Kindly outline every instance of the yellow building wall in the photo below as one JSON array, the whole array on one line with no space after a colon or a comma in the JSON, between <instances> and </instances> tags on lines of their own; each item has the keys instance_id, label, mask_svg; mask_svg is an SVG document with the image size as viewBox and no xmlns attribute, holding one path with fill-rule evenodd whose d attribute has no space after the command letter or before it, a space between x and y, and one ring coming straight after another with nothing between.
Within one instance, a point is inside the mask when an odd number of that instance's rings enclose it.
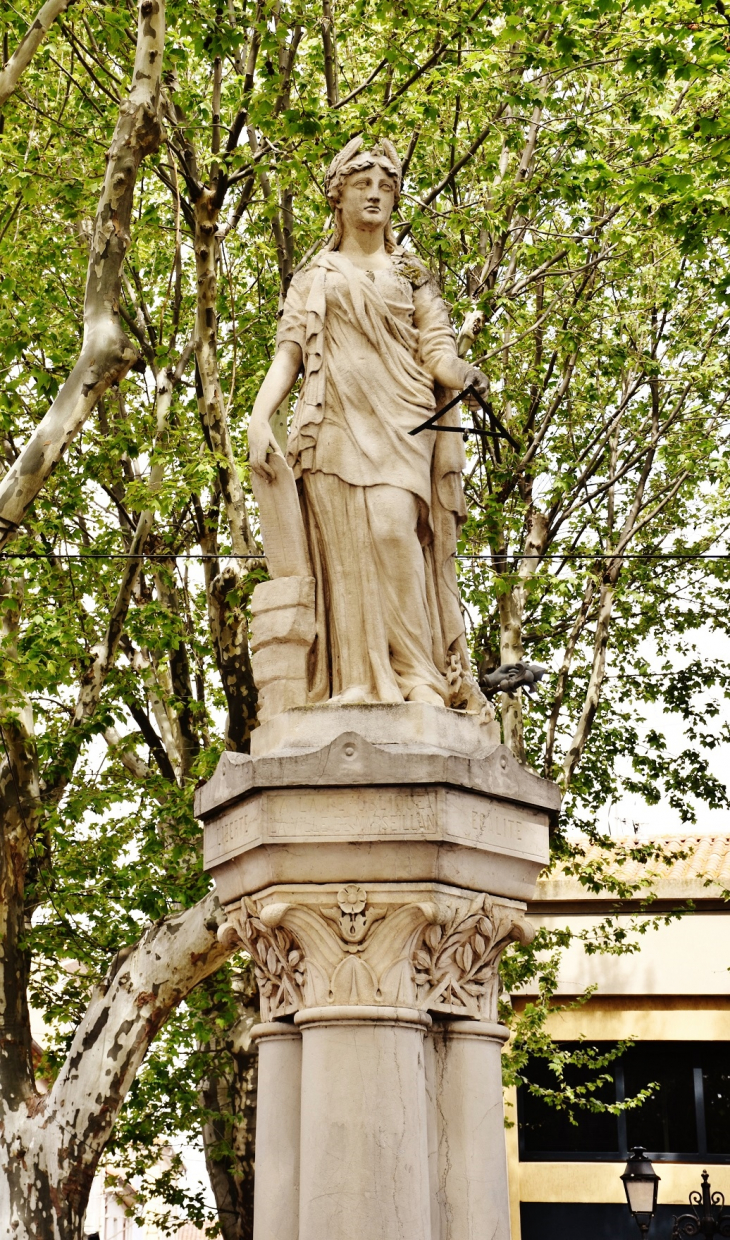
<instances>
[{"instance_id":1,"label":"yellow building wall","mask_svg":"<svg viewBox=\"0 0 730 1240\"><path fill-rule=\"evenodd\" d=\"M554 1014L548 1020L548 1030L555 1039L571 1041L584 1037L590 1040L617 1040L634 1037L640 1040L703 1041L730 1040L730 998L722 996L597 996L571 1010ZM626 1163L600 1163L520 1162L518 1149L516 1089L505 1090L505 1110L507 1121L514 1125L506 1129L512 1240L521 1240L520 1202L624 1203L626 1198L620 1176ZM699 1187L703 1166L699 1164L657 1163L656 1168L660 1176L659 1203L685 1205L691 1190ZM719 1189L730 1202L730 1166L707 1164L713 1189ZM518 1011L525 1001L516 998L514 1005Z\"/></svg>"},{"instance_id":2,"label":"yellow building wall","mask_svg":"<svg viewBox=\"0 0 730 1240\"><path fill-rule=\"evenodd\" d=\"M639 950L615 955L602 953L590 955L585 951L583 941L578 937L562 952L558 977L558 994L582 994L589 986L597 986L597 994L630 998L657 995L693 996L730 996L730 920L727 909L712 912L695 911L650 928L643 936L635 933L635 917L629 914L618 914L616 923L624 928ZM555 930L570 926L573 930L589 934L598 930L604 919L603 915L590 912L587 900L579 912L547 914L532 905L527 916L535 926Z\"/></svg>"}]
</instances>

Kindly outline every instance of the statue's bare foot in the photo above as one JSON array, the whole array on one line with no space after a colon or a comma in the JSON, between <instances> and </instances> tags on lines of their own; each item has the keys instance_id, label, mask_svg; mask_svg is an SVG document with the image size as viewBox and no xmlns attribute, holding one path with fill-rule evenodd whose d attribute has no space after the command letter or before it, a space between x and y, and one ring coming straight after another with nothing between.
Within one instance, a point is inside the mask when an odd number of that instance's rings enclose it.
<instances>
[{"instance_id":1,"label":"statue's bare foot","mask_svg":"<svg viewBox=\"0 0 730 1240\"><path fill-rule=\"evenodd\" d=\"M415 685L408 695L406 700L410 702L419 702L431 704L443 707L445 704L442 697L433 689L428 685L425 684Z\"/></svg>"}]
</instances>

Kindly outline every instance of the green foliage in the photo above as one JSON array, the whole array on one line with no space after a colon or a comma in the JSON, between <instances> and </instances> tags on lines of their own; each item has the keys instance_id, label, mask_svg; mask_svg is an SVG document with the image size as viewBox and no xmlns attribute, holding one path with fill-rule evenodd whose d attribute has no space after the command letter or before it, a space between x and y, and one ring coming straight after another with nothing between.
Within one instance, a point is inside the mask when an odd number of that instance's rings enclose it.
<instances>
[{"instance_id":1,"label":"green foliage","mask_svg":"<svg viewBox=\"0 0 730 1240\"><path fill-rule=\"evenodd\" d=\"M226 175L218 299L219 362L234 449L246 487L246 418L272 354L283 269L281 229L291 218L296 263L315 252L331 226L321 188L326 162L355 133L392 138L408 164L396 229L439 276L459 329L475 309L484 315L469 356L490 378L493 408L518 443L470 440L461 575L476 659L489 668L500 663L500 605L524 592L520 630L526 656L553 669L544 692L525 709L525 741L530 765L554 777L584 711L595 663L597 601L628 521L630 558L619 562L608 642L608 667L580 763L573 776L554 853L583 882L624 897L616 841L606 840L606 863L584 865L601 810L625 790L670 805L690 824L701 807L729 804L707 757L728 735L720 720L730 667L703 651L704 634L727 632L728 562L690 557L724 548L728 508L729 179L728 24L722 6L694 0L496 3L357 0L334 13L340 104L327 105L320 8L306 0L251 5L169 0L166 60L166 140L140 175L121 314L147 365L106 395L44 490L12 548L26 583L20 641L4 677L33 703L42 777L47 788L65 762L70 781L59 803L47 796L28 886L33 1003L49 1023L44 1071L52 1075L94 985L147 922L195 902L207 888L192 805L194 783L209 776L222 749L226 701L211 639L204 565L196 556L208 529L222 557L230 550L213 457L200 427L192 366L175 392L169 428L153 454L156 368L173 365L193 330L196 288L190 229L191 172L185 143L194 145L202 182ZM87 241L118 105L129 84L134 54L134 5L78 0L49 36L5 110L0 141L0 419L5 458L12 461L72 368L81 342ZM117 1142L132 1170L147 1167L154 1140L195 1129L202 1120L197 1088L206 1071L203 1046L226 1009L193 996L161 1035L128 1101ZM600 1105L565 1092L561 1058L543 1034L567 929L507 954L503 970L508 991L537 977L541 996L523 1012L509 1072L514 1080L537 1047L553 1058L561 1105ZM76 691L108 622L137 514L151 505L157 519L116 662L92 719L73 731ZM198 748L182 777L164 731L187 718ZM683 719L686 748L674 755L655 723L658 708ZM637 941L609 920L590 949L633 950ZM213 153L211 83L221 58L222 151ZM535 511L548 521L547 539L533 562L522 558ZM0 16L13 46L31 9L0 4ZM149 493L152 460L166 466L161 488ZM130 754L150 767L141 780L124 758ZM636 847L631 859L656 862L653 849ZM237 140L226 150L228 130L243 112ZM557 673L571 648L561 701ZM251 563L246 595L263 572Z\"/></svg>"}]
</instances>

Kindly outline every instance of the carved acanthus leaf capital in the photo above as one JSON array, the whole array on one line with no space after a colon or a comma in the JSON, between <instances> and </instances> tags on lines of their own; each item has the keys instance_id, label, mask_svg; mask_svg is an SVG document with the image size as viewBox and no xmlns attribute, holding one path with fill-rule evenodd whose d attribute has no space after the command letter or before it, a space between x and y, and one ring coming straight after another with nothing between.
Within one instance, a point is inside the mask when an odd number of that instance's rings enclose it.
<instances>
[{"instance_id":1,"label":"carved acanthus leaf capital","mask_svg":"<svg viewBox=\"0 0 730 1240\"><path fill-rule=\"evenodd\" d=\"M356 1004L412 1007L475 1019L496 1020L499 956L510 940L529 941L534 932L515 907L480 895L440 890L424 900L422 890L373 885L367 890L356 884L347 884L334 893L289 891L285 900L245 899L239 909L231 910L229 925L221 930L229 934L232 925L252 957L261 995L262 1019L271 1020L304 1008Z\"/></svg>"},{"instance_id":2,"label":"carved acanthus leaf capital","mask_svg":"<svg viewBox=\"0 0 730 1240\"><path fill-rule=\"evenodd\" d=\"M422 942L414 954L414 961L420 1006L428 1010L484 1020L496 1021L499 990L499 957L510 941L530 942L535 935L532 926L512 908L497 904L482 894L473 900L465 913L457 909L444 924L435 924L425 929Z\"/></svg>"},{"instance_id":3,"label":"carved acanthus leaf capital","mask_svg":"<svg viewBox=\"0 0 730 1240\"><path fill-rule=\"evenodd\" d=\"M303 950L290 931L279 924L278 910L275 905L259 911L252 900L244 898L240 911L233 920L242 942L251 955L260 994L262 1019L266 1021L294 1013L304 1007L303 990L305 964Z\"/></svg>"}]
</instances>

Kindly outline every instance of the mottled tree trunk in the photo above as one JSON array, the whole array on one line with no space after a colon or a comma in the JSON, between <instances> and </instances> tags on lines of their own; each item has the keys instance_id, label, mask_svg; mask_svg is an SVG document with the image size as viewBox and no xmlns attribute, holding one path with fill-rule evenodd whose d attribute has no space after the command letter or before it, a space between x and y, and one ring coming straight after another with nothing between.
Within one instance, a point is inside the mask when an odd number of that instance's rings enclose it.
<instances>
[{"instance_id":1,"label":"mottled tree trunk","mask_svg":"<svg viewBox=\"0 0 730 1240\"><path fill-rule=\"evenodd\" d=\"M224 917L212 893L193 908L153 926L96 991L74 1037L65 1062L49 1094L39 1095L24 1067L28 1056L23 1035L3 1056L5 1074L0 1097L0 1235L5 1240L81 1240L90 1187L100 1159L121 1106L152 1040L172 1010L202 980L220 966L230 953L217 939L217 930ZM5 1089L5 1081L15 1081L12 1092Z\"/></svg>"},{"instance_id":2,"label":"mottled tree trunk","mask_svg":"<svg viewBox=\"0 0 730 1240\"><path fill-rule=\"evenodd\" d=\"M250 733L256 725L256 695L249 649L244 597L246 557L259 551L250 530L243 488L233 450L219 372L217 350L217 246L216 233L220 209L216 190L205 187L195 203L195 244L197 291L195 350L197 368L198 404L203 429L209 448L215 453L219 483L230 534L232 550L236 559L221 572L211 570L206 584L211 632L228 707L226 742L229 749L242 751L248 748ZM206 530L200 529L201 538L206 539Z\"/></svg>"},{"instance_id":3,"label":"mottled tree trunk","mask_svg":"<svg viewBox=\"0 0 730 1240\"><path fill-rule=\"evenodd\" d=\"M90 249L84 309L84 336L79 358L57 397L0 483L0 547L12 536L73 438L78 434L100 397L111 385L124 377L138 354L121 327L119 309L123 264L129 247L133 200L137 172L144 156L155 151L160 141L159 92L165 33L164 0L139 0L137 45L132 84L128 97L122 105L107 159L105 179L96 213Z\"/></svg>"},{"instance_id":4,"label":"mottled tree trunk","mask_svg":"<svg viewBox=\"0 0 730 1240\"><path fill-rule=\"evenodd\" d=\"M538 567L540 556L545 548L548 532L545 516L531 505L528 520L528 530L525 542L524 555L520 565L518 580L499 596L498 605L500 624L500 656L502 664L513 664L524 660L523 633L523 623L528 583ZM524 763L526 759L521 691L517 690L515 697L501 694L501 709L504 744L508 746L518 761Z\"/></svg>"},{"instance_id":5,"label":"mottled tree trunk","mask_svg":"<svg viewBox=\"0 0 730 1240\"><path fill-rule=\"evenodd\" d=\"M0 107L4 104L18 86L20 79L38 48L46 36L52 24L69 6L72 0L46 0L13 54L0 71Z\"/></svg>"},{"instance_id":6,"label":"mottled tree trunk","mask_svg":"<svg viewBox=\"0 0 730 1240\"><path fill-rule=\"evenodd\" d=\"M18 699L4 670L17 659L16 643L22 596L22 583L8 580L2 583L2 648L3 674L0 678L0 729L4 759L0 772L0 1178L0 1232L24 1238L24 1232L2 1231L12 1216L6 1205L28 1197L28 1154L25 1144L15 1136L12 1118L34 1106L36 1098L31 1049L32 1045L27 992L29 958L23 944L26 912L25 889L29 863L40 811L37 758L30 705ZM34 1195L38 1211L50 1207L48 1184L35 1181ZM43 1236L41 1229L26 1234Z\"/></svg>"},{"instance_id":7,"label":"mottled tree trunk","mask_svg":"<svg viewBox=\"0 0 730 1240\"><path fill-rule=\"evenodd\" d=\"M258 1018L259 1008L258 995L252 971L246 971L237 978L240 1017L226 1037L208 1045L212 1067L202 1087L202 1100L205 1108L214 1113L204 1126L202 1131L207 1167L216 1202L223 1240L253 1240L254 1155L256 1120L258 1054L250 1039L251 1028Z\"/></svg>"},{"instance_id":8,"label":"mottled tree trunk","mask_svg":"<svg viewBox=\"0 0 730 1240\"><path fill-rule=\"evenodd\" d=\"M219 480L231 537L232 551L239 556L257 552L248 521L244 493L233 451L218 367L217 348L217 277L216 234L221 204L217 200L216 190L206 187L201 192L195 205L195 249L197 284L195 347L198 377L198 404L204 432L211 451L215 453Z\"/></svg>"}]
</instances>

